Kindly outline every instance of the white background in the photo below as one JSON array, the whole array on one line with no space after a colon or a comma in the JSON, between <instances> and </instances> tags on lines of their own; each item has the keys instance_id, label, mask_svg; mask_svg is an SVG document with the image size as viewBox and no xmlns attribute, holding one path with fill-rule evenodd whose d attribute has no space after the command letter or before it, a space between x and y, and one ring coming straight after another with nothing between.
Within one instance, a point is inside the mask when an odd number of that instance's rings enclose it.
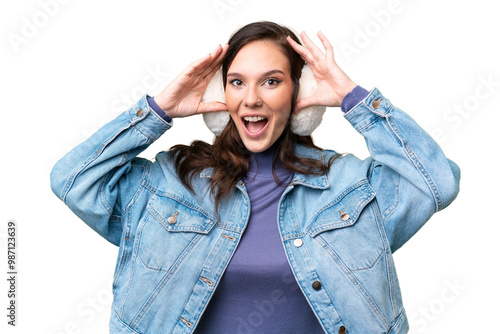
<instances>
[{"instance_id":1,"label":"white background","mask_svg":"<svg viewBox=\"0 0 500 334\"><path fill-rule=\"evenodd\" d=\"M442 145L445 154L459 165L462 175L460 195L448 208L436 214L395 256L405 306L413 333L443 333L498 332L499 297L498 256L500 252L498 207L498 106L500 102L499 31L498 11L490 0L458 1L403 0L397 1L252 1L248 0L194 1L85 1L28 0L0 4L1 44L0 82L1 104L0 266L2 270L0 285L0 333L108 333L111 299L111 284L118 248L100 237L73 214L51 191L48 177L53 165L67 152L146 93L155 95L188 65L227 41L231 33L246 23L261 20L270 20L289 26L297 32L304 30L321 46L316 34L320 29L333 45L337 62L354 81L367 89L376 87L393 103L411 116ZM328 110L314 137L319 146L364 157L369 156L364 140L343 117L339 107ZM17 327L7 326L6 224L10 218L17 222L18 254ZM149 158L177 143L188 143L195 138L211 141L212 136L200 116L175 120L175 126L140 156Z\"/></svg>"}]
</instances>

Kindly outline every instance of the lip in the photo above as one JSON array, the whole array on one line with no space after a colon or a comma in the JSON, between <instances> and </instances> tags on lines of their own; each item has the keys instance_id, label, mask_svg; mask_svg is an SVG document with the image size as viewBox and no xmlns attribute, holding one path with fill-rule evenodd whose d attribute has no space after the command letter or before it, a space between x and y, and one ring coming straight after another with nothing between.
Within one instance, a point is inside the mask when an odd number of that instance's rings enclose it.
<instances>
[{"instance_id":1,"label":"lip","mask_svg":"<svg viewBox=\"0 0 500 334\"><path fill-rule=\"evenodd\" d=\"M246 135L250 138L257 138L263 135L266 131L269 125L270 121L269 122L269 117L265 115L253 114L247 114L241 116L240 120L244 129ZM266 124L262 129L257 132L249 132L245 124L244 116L245 117L256 117L259 116L264 117L268 120Z\"/></svg>"}]
</instances>

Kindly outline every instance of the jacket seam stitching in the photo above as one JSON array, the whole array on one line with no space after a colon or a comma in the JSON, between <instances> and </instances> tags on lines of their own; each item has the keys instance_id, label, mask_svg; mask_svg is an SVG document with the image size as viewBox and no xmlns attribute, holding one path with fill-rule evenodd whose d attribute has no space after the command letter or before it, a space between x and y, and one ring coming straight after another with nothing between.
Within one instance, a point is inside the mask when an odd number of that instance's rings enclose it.
<instances>
[{"instance_id":1,"label":"jacket seam stitching","mask_svg":"<svg viewBox=\"0 0 500 334\"><path fill-rule=\"evenodd\" d=\"M401 176L398 172L397 176L395 188L395 202L385 210L382 217L385 222L389 216L393 213L399 204L400 198L400 182Z\"/></svg>"},{"instance_id":2,"label":"jacket seam stitching","mask_svg":"<svg viewBox=\"0 0 500 334\"><path fill-rule=\"evenodd\" d=\"M131 165L134 165L143 169L142 174L142 178L141 182L130 200L127 204L122 210L122 215L123 215L128 211L132 209L132 207L142 191L143 184L148 181L147 180L149 175L149 161L147 161L147 166L145 166L138 164L131 163Z\"/></svg>"},{"instance_id":3,"label":"jacket seam stitching","mask_svg":"<svg viewBox=\"0 0 500 334\"><path fill-rule=\"evenodd\" d=\"M129 129L134 128L134 124L129 120L126 126L125 126L118 131L108 140L100 145L88 159L83 163L79 169L78 169L71 175L62 191L62 200L66 203L67 194L71 188L77 176L89 165L96 160L109 145L112 142L121 134L125 131Z\"/></svg>"},{"instance_id":4,"label":"jacket seam stitching","mask_svg":"<svg viewBox=\"0 0 500 334\"><path fill-rule=\"evenodd\" d=\"M198 212L215 224L217 223L217 219L211 215L209 213L199 206L193 203L186 201L180 197L176 196L173 194L169 193L165 193L163 196L159 195L160 197L164 197L169 198L175 201L180 204L184 205L186 207Z\"/></svg>"},{"instance_id":5,"label":"jacket seam stitching","mask_svg":"<svg viewBox=\"0 0 500 334\"><path fill-rule=\"evenodd\" d=\"M329 243L327 243L320 235L319 239L314 238L323 248L330 247L331 252L327 252L333 259L336 265L339 266L341 271L357 289L361 294L370 307L374 312L381 323L386 327L390 326L389 325L382 312L378 306L377 306L372 297L364 287L354 275L352 272L342 260L338 254L331 248ZM320 244L319 240L323 241ZM380 253L378 260L380 258Z\"/></svg>"},{"instance_id":6,"label":"jacket seam stitching","mask_svg":"<svg viewBox=\"0 0 500 334\"><path fill-rule=\"evenodd\" d=\"M330 203L324 207L316 214L314 216L310 225L306 229L305 234L310 233L312 237L314 237L323 232L329 230L351 226L355 224L361 211L375 196L375 194L368 182L364 181L359 181L345 191L339 195L340 198L334 200ZM320 214L340 202L343 198L356 189L367 184L369 186L371 191L363 197L356 207L360 211L355 211L356 215L356 220L346 224L345 222L330 223L321 227L313 228L312 226ZM356 185L360 183L362 185Z\"/></svg>"},{"instance_id":7,"label":"jacket seam stitching","mask_svg":"<svg viewBox=\"0 0 500 334\"><path fill-rule=\"evenodd\" d=\"M138 227L135 232L136 232L134 236L134 243L131 249L131 271L126 287L126 292L122 303L120 307L120 314L123 314L123 311L126 303L128 299L130 290L134 276L135 272L135 264L137 257L137 252L135 252L135 248L138 246L134 246L135 245L137 245L137 237ZM147 223L147 218L146 216L144 224L142 226ZM139 237L139 241L142 236L142 233Z\"/></svg>"},{"instance_id":8,"label":"jacket seam stitching","mask_svg":"<svg viewBox=\"0 0 500 334\"><path fill-rule=\"evenodd\" d=\"M376 116L371 122L361 128L357 129L357 131L361 134L378 122L382 120L383 118L382 116L375 114Z\"/></svg>"},{"instance_id":9,"label":"jacket seam stitching","mask_svg":"<svg viewBox=\"0 0 500 334\"><path fill-rule=\"evenodd\" d=\"M116 315L115 316L120 323L121 324L127 328L129 330L135 333L139 334L141 334L126 324L117 313L113 308L112 312Z\"/></svg>"},{"instance_id":10,"label":"jacket seam stitching","mask_svg":"<svg viewBox=\"0 0 500 334\"><path fill-rule=\"evenodd\" d=\"M399 323L403 321L405 312L404 309L397 315L396 320L389 329L389 330L388 334L390 334L392 333L394 328L398 325L399 325Z\"/></svg>"},{"instance_id":11,"label":"jacket seam stitching","mask_svg":"<svg viewBox=\"0 0 500 334\"><path fill-rule=\"evenodd\" d=\"M104 189L105 185L110 178L111 172L113 171L110 171L104 175L100 180L100 184L98 192L100 201L105 210L111 215L113 211L113 209L110 204L106 201L106 196L104 192Z\"/></svg>"},{"instance_id":12,"label":"jacket seam stitching","mask_svg":"<svg viewBox=\"0 0 500 334\"><path fill-rule=\"evenodd\" d=\"M415 152L411 148L407 142L406 138L402 137L398 127L393 120L393 116L388 115L387 119L387 123L401 143L401 147L410 161L411 161L416 168L423 177L431 191L436 206L435 209L437 211L441 208L442 202L437 188L434 182L431 177L421 163Z\"/></svg>"},{"instance_id":13,"label":"jacket seam stitching","mask_svg":"<svg viewBox=\"0 0 500 334\"><path fill-rule=\"evenodd\" d=\"M186 247L179 255L172 264L167 271L163 271L160 269L155 269L153 270L165 272L164 276L150 295L146 301L132 321L131 324L138 324L143 319L147 312L149 308L157 298L161 291L173 275L188 254L191 249L195 246L201 237L201 234L197 234Z\"/></svg>"},{"instance_id":14,"label":"jacket seam stitching","mask_svg":"<svg viewBox=\"0 0 500 334\"><path fill-rule=\"evenodd\" d=\"M367 179L363 179L353 184L346 189L330 202L318 210L318 211L313 217L312 221L315 221L320 214L326 210L340 202L340 201L352 191L362 186L367 183Z\"/></svg>"},{"instance_id":15,"label":"jacket seam stitching","mask_svg":"<svg viewBox=\"0 0 500 334\"><path fill-rule=\"evenodd\" d=\"M288 251L287 247L284 247L286 256L290 266L292 270L292 273L301 291L323 329L327 332L325 321L327 321L328 327L332 326L330 325L330 318L319 316L325 312L323 309L317 309L313 302L315 299L308 290L303 287L300 283L298 278L295 272L294 268L300 268L300 265L296 262L292 253ZM340 314L331 297L326 288L325 292L329 299L329 303L336 312L341 319ZM310 261L311 257L306 247L303 251L306 253L306 256L299 256L304 262L308 260ZM313 269L308 269L308 274L312 273L316 279L320 279L317 271ZM309 268L313 268L315 266L310 265ZM292 264L294 262L295 266Z\"/></svg>"},{"instance_id":16,"label":"jacket seam stitching","mask_svg":"<svg viewBox=\"0 0 500 334\"><path fill-rule=\"evenodd\" d=\"M383 252L386 259L389 290L390 298L393 312L393 316L397 316L395 315L396 310L395 291L394 292L395 287L393 283L393 268L391 259L389 257L391 246L389 241L387 235L385 228L385 221L382 216L381 213L377 198L375 198L375 203L372 207L372 211L374 214L376 220L380 235L384 244L384 250Z\"/></svg>"},{"instance_id":17,"label":"jacket seam stitching","mask_svg":"<svg viewBox=\"0 0 500 334\"><path fill-rule=\"evenodd\" d=\"M142 181L137 190L127 206L122 210L122 217L126 217L125 219L126 225L124 228L124 232L121 237L125 236L125 240L120 240L120 243L124 242L123 243L122 251L119 260L119 266L115 274L115 278L113 281L113 286L117 285L125 266L125 263L128 258L128 253L130 252L131 248L129 244L129 237L131 227L130 224L132 212L132 207L136 200L142 192ZM144 166L136 164L136 166L140 167L144 169L143 174L143 180L146 178L147 168ZM123 228L124 221L122 219L121 223ZM135 233L134 236L135 239Z\"/></svg>"}]
</instances>

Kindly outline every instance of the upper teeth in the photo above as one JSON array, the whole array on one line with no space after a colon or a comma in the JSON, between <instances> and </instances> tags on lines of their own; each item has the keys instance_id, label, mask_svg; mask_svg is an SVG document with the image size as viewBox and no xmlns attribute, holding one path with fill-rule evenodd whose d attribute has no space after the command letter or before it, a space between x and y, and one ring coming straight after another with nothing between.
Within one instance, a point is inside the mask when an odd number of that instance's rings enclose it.
<instances>
[{"instance_id":1,"label":"upper teeth","mask_svg":"<svg viewBox=\"0 0 500 334\"><path fill-rule=\"evenodd\" d=\"M253 122L262 121L260 120L265 120L266 118L267 117L259 116L253 116L255 117L249 116L245 116L244 119L246 121Z\"/></svg>"}]
</instances>

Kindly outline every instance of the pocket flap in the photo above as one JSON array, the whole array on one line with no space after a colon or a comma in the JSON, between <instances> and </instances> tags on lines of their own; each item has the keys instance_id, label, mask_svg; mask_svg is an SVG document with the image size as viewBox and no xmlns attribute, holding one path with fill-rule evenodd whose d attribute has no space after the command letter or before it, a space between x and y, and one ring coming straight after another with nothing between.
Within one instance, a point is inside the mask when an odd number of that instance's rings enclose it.
<instances>
[{"instance_id":1,"label":"pocket flap","mask_svg":"<svg viewBox=\"0 0 500 334\"><path fill-rule=\"evenodd\" d=\"M310 232L311 236L314 237L320 233L325 231L353 225L357 220L362 210L375 196L375 192L366 179L364 179L348 187L338 196L332 201L321 209L316 216L311 225Z\"/></svg>"},{"instance_id":2,"label":"pocket flap","mask_svg":"<svg viewBox=\"0 0 500 334\"><path fill-rule=\"evenodd\" d=\"M169 231L176 232L194 232L206 234L212 229L216 222L212 219L202 209L195 206L189 206L186 204L168 197L155 195L148 201L147 209L156 219L160 223Z\"/></svg>"}]
</instances>

